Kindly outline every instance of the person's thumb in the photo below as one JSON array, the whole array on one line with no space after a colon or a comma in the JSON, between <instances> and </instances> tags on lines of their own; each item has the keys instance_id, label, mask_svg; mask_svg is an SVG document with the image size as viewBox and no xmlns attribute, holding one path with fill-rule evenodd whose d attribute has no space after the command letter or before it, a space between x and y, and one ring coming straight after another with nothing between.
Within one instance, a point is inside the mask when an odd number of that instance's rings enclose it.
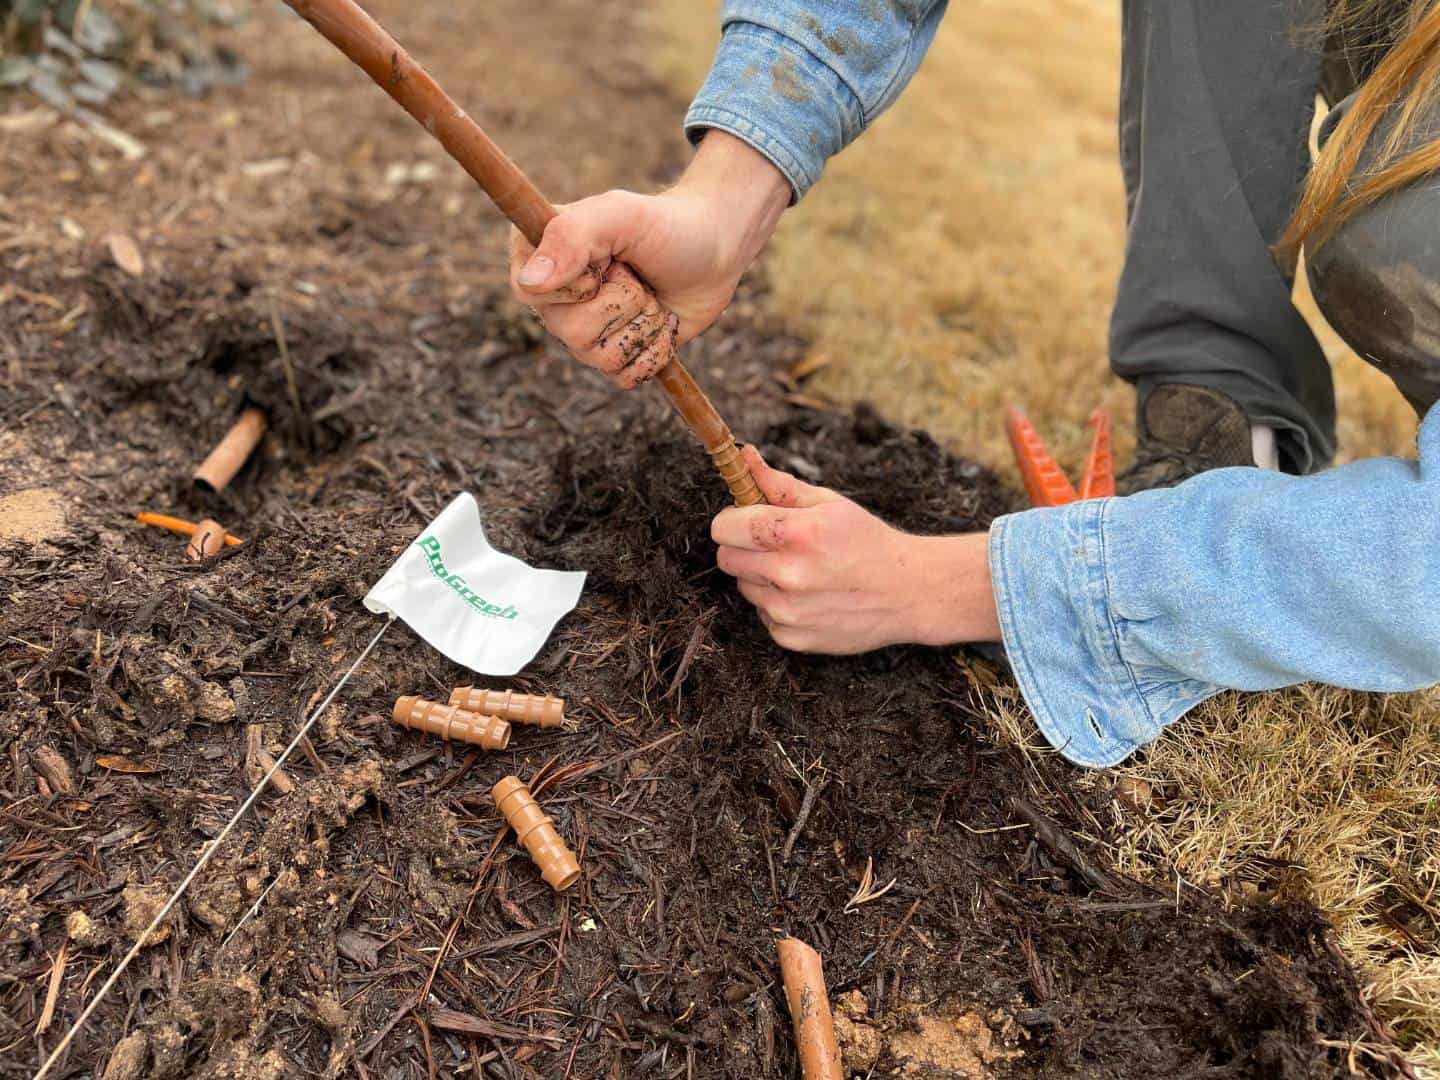
<instances>
[{"instance_id":1,"label":"person's thumb","mask_svg":"<svg viewBox=\"0 0 1440 1080\"><path fill-rule=\"evenodd\" d=\"M541 293L551 292L571 284L584 273L589 264L589 245L574 222L562 213L548 224L539 246L529 257L519 271L516 280L520 286L530 292Z\"/></svg>"},{"instance_id":2,"label":"person's thumb","mask_svg":"<svg viewBox=\"0 0 1440 1080\"><path fill-rule=\"evenodd\" d=\"M585 199L564 208L547 226L541 243L521 268L516 282L527 291L538 293L550 292L572 284L594 264L602 271L616 254L624 251L637 225L637 195L616 191Z\"/></svg>"},{"instance_id":3,"label":"person's thumb","mask_svg":"<svg viewBox=\"0 0 1440 1080\"><path fill-rule=\"evenodd\" d=\"M769 466L760 453L752 444L741 447L741 455L758 487L770 505L783 507L804 508L838 500L842 497L832 490L809 484L792 475Z\"/></svg>"}]
</instances>

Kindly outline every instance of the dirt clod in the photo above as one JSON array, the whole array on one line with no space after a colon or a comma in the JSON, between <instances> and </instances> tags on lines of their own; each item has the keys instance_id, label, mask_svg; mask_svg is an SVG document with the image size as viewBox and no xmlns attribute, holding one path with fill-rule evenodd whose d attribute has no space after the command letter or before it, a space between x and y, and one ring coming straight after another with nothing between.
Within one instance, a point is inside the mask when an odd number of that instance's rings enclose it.
<instances>
[{"instance_id":1,"label":"dirt clod","mask_svg":"<svg viewBox=\"0 0 1440 1080\"><path fill-rule=\"evenodd\" d=\"M868 1006L859 989L837 996L833 1017L836 1037L847 1073L867 1073L876 1066L884 1047L882 1033L868 1022Z\"/></svg>"},{"instance_id":2,"label":"dirt clod","mask_svg":"<svg viewBox=\"0 0 1440 1080\"><path fill-rule=\"evenodd\" d=\"M147 928L163 908L169 894L165 886L132 884L123 889L122 898L124 906L122 927L127 938L132 942L140 941ZM169 917L145 936L142 945L148 949L168 940L173 930L173 918Z\"/></svg>"},{"instance_id":3,"label":"dirt clod","mask_svg":"<svg viewBox=\"0 0 1440 1080\"><path fill-rule=\"evenodd\" d=\"M65 925L67 936L78 945L82 947L92 947L102 944L108 937L101 926L93 920L83 911L74 910L67 915Z\"/></svg>"},{"instance_id":4,"label":"dirt clod","mask_svg":"<svg viewBox=\"0 0 1440 1080\"><path fill-rule=\"evenodd\" d=\"M143 1031L135 1031L117 1043L106 1064L100 1080L138 1080L144 1069L148 1058L149 1040Z\"/></svg>"},{"instance_id":5,"label":"dirt clod","mask_svg":"<svg viewBox=\"0 0 1440 1080\"><path fill-rule=\"evenodd\" d=\"M1020 1051L1007 1049L999 1045L985 1017L975 1009L963 1008L935 1013L914 1009L908 1019L912 1029L894 1032L889 1038L889 1049L900 1062L900 1074L908 1076L939 1075L965 1080L987 1080L996 1075L997 1066L1020 1055Z\"/></svg>"},{"instance_id":6,"label":"dirt clod","mask_svg":"<svg viewBox=\"0 0 1440 1080\"><path fill-rule=\"evenodd\" d=\"M31 761L36 771L42 775L55 794L73 794L76 788L73 770L63 755L52 746L41 746L31 753Z\"/></svg>"}]
</instances>

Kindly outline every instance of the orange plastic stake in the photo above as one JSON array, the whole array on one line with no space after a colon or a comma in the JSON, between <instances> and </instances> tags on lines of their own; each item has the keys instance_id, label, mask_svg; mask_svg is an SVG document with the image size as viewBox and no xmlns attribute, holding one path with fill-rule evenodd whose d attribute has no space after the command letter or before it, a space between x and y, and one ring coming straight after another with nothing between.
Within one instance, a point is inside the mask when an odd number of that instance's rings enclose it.
<instances>
[{"instance_id":1,"label":"orange plastic stake","mask_svg":"<svg viewBox=\"0 0 1440 1080\"><path fill-rule=\"evenodd\" d=\"M453 689L448 703L470 712L501 717L513 723L546 728L563 727L567 730L575 730L576 724L566 722L564 714L564 700L553 696L528 695L509 691L488 690L483 688L466 686Z\"/></svg>"},{"instance_id":2,"label":"orange plastic stake","mask_svg":"<svg viewBox=\"0 0 1440 1080\"><path fill-rule=\"evenodd\" d=\"M1006 428L1027 493L1033 506L1059 506L1075 501L1078 495L1061 470L1033 425L1019 410L1012 406L1006 412Z\"/></svg>"},{"instance_id":3,"label":"orange plastic stake","mask_svg":"<svg viewBox=\"0 0 1440 1080\"><path fill-rule=\"evenodd\" d=\"M462 710L454 706L428 701L417 696L402 696L396 702L393 712L393 721L402 726L436 735L446 740L452 739L478 745L486 749L503 750L509 745L511 726L504 720L494 716L480 715Z\"/></svg>"},{"instance_id":4,"label":"orange plastic stake","mask_svg":"<svg viewBox=\"0 0 1440 1080\"><path fill-rule=\"evenodd\" d=\"M1092 444L1086 463L1079 495L1080 499L1087 499L1112 496L1116 494L1110 421L1108 413L1102 408L1097 407L1091 414L1090 423L1093 433Z\"/></svg>"},{"instance_id":5,"label":"orange plastic stake","mask_svg":"<svg viewBox=\"0 0 1440 1080\"><path fill-rule=\"evenodd\" d=\"M136 515L136 520L141 523L157 527L186 536L193 536L199 527L194 523L172 516L148 512L143 512ZM224 546L238 546L243 543L241 539L231 534L224 533Z\"/></svg>"},{"instance_id":6,"label":"orange plastic stake","mask_svg":"<svg viewBox=\"0 0 1440 1080\"><path fill-rule=\"evenodd\" d=\"M541 871L542 877L557 892L566 890L580 877L579 863L561 839L550 818L543 812L525 784L518 777L508 776L493 786L492 795L497 807Z\"/></svg>"},{"instance_id":7,"label":"orange plastic stake","mask_svg":"<svg viewBox=\"0 0 1440 1080\"><path fill-rule=\"evenodd\" d=\"M1039 507L1061 506L1079 500L1111 496L1116 493L1109 414L1102 408L1096 408L1091 415L1092 442L1085 464L1080 490L1078 494L1061 470L1033 425L1017 408L1009 407L1006 416L1006 428L1027 493L1033 505Z\"/></svg>"},{"instance_id":8,"label":"orange plastic stake","mask_svg":"<svg viewBox=\"0 0 1440 1080\"><path fill-rule=\"evenodd\" d=\"M811 946L796 938L787 936L776 943L785 994L792 1020L803 1080L843 1080L842 1066L823 974L822 958Z\"/></svg>"}]
</instances>

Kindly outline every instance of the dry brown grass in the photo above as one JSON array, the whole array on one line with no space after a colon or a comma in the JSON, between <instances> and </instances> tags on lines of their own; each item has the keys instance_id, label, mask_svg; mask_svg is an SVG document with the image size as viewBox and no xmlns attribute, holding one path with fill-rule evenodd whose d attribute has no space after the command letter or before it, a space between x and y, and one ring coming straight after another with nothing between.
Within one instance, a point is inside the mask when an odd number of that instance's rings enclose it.
<instances>
[{"instance_id":1,"label":"dry brown grass","mask_svg":"<svg viewBox=\"0 0 1440 1080\"><path fill-rule=\"evenodd\" d=\"M1000 415L1004 403L1020 401L1072 461L1083 455L1083 420L1101 400L1128 414L1127 391L1109 380L1104 347L1106 314L1123 238L1123 200L1116 163L1113 87L1119 46L1109 5L1088 0L993 0L954 6L922 70L898 107L830 165L819 190L785 218L766 263L776 307L828 362L811 381L812 389L842 400L867 398L900 422L921 426L992 461L1009 460ZM669 41L683 43L666 55L664 70L676 89L692 92L708 62L716 35L714 5L662 1L656 16Z\"/></svg>"},{"instance_id":2,"label":"dry brown grass","mask_svg":"<svg viewBox=\"0 0 1440 1080\"><path fill-rule=\"evenodd\" d=\"M927 63L898 107L831 165L819 189L785 219L767 260L775 306L824 361L810 388L841 400L869 399L891 418L925 427L961 452L1008 464L1000 409L1021 402L1073 472L1084 452L1083 419L1098 401L1112 407L1126 445L1133 396L1107 375L1104 328L1123 243L1123 194L1116 160L1114 108L1118 68L1118 6L1108 0L975 0L953 6ZM1307 687L1274 695L1225 695L1176 727L1132 768L1095 776L1096 784L1143 777L1161 796L1146 812L1119 808L1117 857L1136 874L1243 888L1303 890L1334 916L1340 943L1362 969L1379 1013L1395 1025L1421 1067L1440 1079L1440 810L1435 799L1440 757L1440 694L1386 697ZM1413 452L1415 416L1388 382L1324 332L1340 389L1342 458ZM659 70L681 96L692 93L707 67L717 35L714 2L650 0ZM1039 738L1012 696L995 700L996 727L1024 744Z\"/></svg>"}]
</instances>

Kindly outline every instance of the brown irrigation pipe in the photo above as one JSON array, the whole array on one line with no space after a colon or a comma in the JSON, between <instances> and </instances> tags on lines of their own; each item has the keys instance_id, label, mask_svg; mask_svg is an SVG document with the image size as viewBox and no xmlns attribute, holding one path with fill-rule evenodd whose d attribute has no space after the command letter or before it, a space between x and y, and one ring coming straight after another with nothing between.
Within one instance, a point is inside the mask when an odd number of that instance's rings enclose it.
<instances>
[{"instance_id":1,"label":"brown irrigation pipe","mask_svg":"<svg viewBox=\"0 0 1440 1080\"><path fill-rule=\"evenodd\" d=\"M243 411L222 439L193 473L194 482L204 490L218 492L225 488L244 465L261 441L267 428L267 419L263 410L252 406Z\"/></svg>"},{"instance_id":2,"label":"brown irrigation pipe","mask_svg":"<svg viewBox=\"0 0 1440 1080\"><path fill-rule=\"evenodd\" d=\"M820 955L806 943L794 937L786 937L775 942L785 994L792 1020L803 1080L843 1080L842 1065L835 1034Z\"/></svg>"},{"instance_id":3,"label":"brown irrigation pipe","mask_svg":"<svg viewBox=\"0 0 1440 1080\"><path fill-rule=\"evenodd\" d=\"M492 796L499 811L542 872L542 877L558 893L570 888L581 876L578 861L559 835L552 821L535 800L528 786L514 775L505 777L492 788Z\"/></svg>"},{"instance_id":4,"label":"brown irrigation pipe","mask_svg":"<svg viewBox=\"0 0 1440 1080\"><path fill-rule=\"evenodd\" d=\"M287 4L366 73L431 134L472 177L498 207L532 244L539 246L546 226L557 212L522 171L367 12L352 0L286 0ZM655 376L672 403L710 455L738 505L753 505L765 502L738 451L733 433L677 357L660 367Z\"/></svg>"}]
</instances>

